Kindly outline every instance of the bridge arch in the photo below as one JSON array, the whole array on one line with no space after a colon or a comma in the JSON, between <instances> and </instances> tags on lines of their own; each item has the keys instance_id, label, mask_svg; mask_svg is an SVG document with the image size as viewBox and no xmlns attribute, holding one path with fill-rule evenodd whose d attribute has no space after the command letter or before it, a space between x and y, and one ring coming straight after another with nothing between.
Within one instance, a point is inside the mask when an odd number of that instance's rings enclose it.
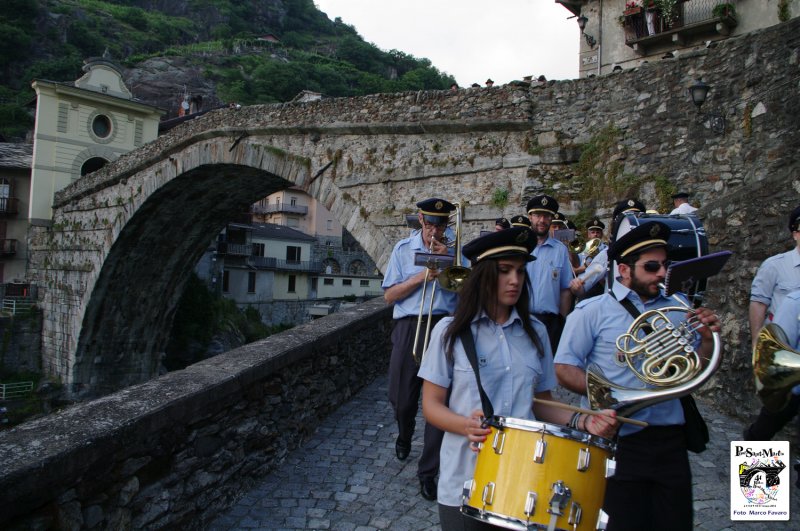
<instances>
[{"instance_id":1,"label":"bridge arch","mask_svg":"<svg viewBox=\"0 0 800 531\"><path fill-rule=\"evenodd\" d=\"M81 178L56 194L52 227L35 227L31 240L31 278L44 288L43 367L46 373L60 378L73 396L98 396L157 375L179 296L193 266L225 223L265 196L290 186L300 187L325 206L383 269L396 241L408 233L402 214L419 199L438 194L464 196L463 185L488 198L501 173L506 183L521 179L531 158L522 151L529 122L524 97L517 106L482 106L498 115L475 120L390 122L383 125L338 121L330 124L304 123L307 105L281 105L214 111ZM361 121L365 104L376 98L399 104L421 103L420 94L409 93L321 103L341 113L355 112ZM445 91L428 96L430 105L438 105L453 97ZM475 94L491 100L496 94Z\"/></svg>"}]
</instances>

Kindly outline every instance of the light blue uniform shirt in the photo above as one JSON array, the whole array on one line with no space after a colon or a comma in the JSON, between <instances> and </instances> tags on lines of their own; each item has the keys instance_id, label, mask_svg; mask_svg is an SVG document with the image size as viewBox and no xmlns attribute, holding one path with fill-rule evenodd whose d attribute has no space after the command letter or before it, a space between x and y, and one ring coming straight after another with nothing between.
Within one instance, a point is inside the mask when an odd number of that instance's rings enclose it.
<instances>
[{"instance_id":1,"label":"light blue uniform shirt","mask_svg":"<svg viewBox=\"0 0 800 531\"><path fill-rule=\"evenodd\" d=\"M418 266L414 265L415 254L421 252L427 253L429 249L424 246L421 234L419 231L400 241L395 245L388 264L382 284L384 290L407 280L419 272L424 270L425 266ZM405 298L395 302L393 310L393 318L398 319L410 316L418 317L421 303L423 286L422 284ZM455 308L458 294L443 289L437 284L431 314L451 314ZM430 294L435 281L429 281L426 286L424 315L428 315L428 306L430 302ZM454 249L448 249L448 254L453 255Z\"/></svg>"},{"instance_id":2,"label":"light blue uniform shirt","mask_svg":"<svg viewBox=\"0 0 800 531\"><path fill-rule=\"evenodd\" d=\"M585 293L593 288L596 284L606 276L608 264L608 248L607 248L601 250L594 258L591 264L587 266L584 272L577 277L583 281Z\"/></svg>"},{"instance_id":3,"label":"light blue uniform shirt","mask_svg":"<svg viewBox=\"0 0 800 531\"><path fill-rule=\"evenodd\" d=\"M531 280L530 309L531 313L549 313L556 314L560 313L560 290L569 289L569 284L573 277L572 268L567 247L559 241L551 237L542 244L536 246L531 254L537 258L526 265L528 276Z\"/></svg>"},{"instance_id":4,"label":"light blue uniform shirt","mask_svg":"<svg viewBox=\"0 0 800 531\"><path fill-rule=\"evenodd\" d=\"M780 327L786 333L788 341L788 345L795 350L800 350L800 290L790 293L786 296L774 316L772 322Z\"/></svg>"},{"instance_id":5,"label":"light blue uniform shirt","mask_svg":"<svg viewBox=\"0 0 800 531\"><path fill-rule=\"evenodd\" d=\"M635 318L618 302L624 298L629 298L640 312L679 304L675 300L661 295L644 303L636 293L619 282L614 282L611 292L581 301L567 318L555 359L555 363L577 366L585 371L589 363L595 363L601 368L606 378L618 385L634 388L649 387L637 377L625 363L619 365L616 361L616 339L626 331ZM653 425L676 425L684 423L683 409L678 399L671 399L640 410L631 416ZM624 436L643 429L629 424L623 424L620 430L620 435ZM682 319L686 312L676 313L669 318ZM588 408L588 400L584 395L582 405Z\"/></svg>"},{"instance_id":6,"label":"light blue uniform shirt","mask_svg":"<svg viewBox=\"0 0 800 531\"><path fill-rule=\"evenodd\" d=\"M800 290L789 293L783 300L780 306L774 316L772 322L780 327L786 334L789 346L796 351L800 349ZM800 395L800 385L796 385L792 390L793 394Z\"/></svg>"},{"instance_id":7,"label":"light blue uniform shirt","mask_svg":"<svg viewBox=\"0 0 800 531\"><path fill-rule=\"evenodd\" d=\"M529 317L545 351L541 357L523 328L521 318L513 308L510 317L503 325L497 325L484 313L473 320L471 328L475 342L482 385L493 406L495 415L533 420L532 400L533 394L554 389L556 382L550 344L544 325L533 317ZM447 316L434 327L428 348L422 361L418 376L444 388L452 387L448 406L455 413L469 417L473 411L482 409L476 378L460 340L456 338L453 351L453 362L447 359L443 335L453 318ZM461 435L445 432L440 452L440 476L438 486L438 503L449 506L461 506L461 498L464 482L473 476L477 456L469 447L469 440Z\"/></svg>"},{"instance_id":8,"label":"light blue uniform shirt","mask_svg":"<svg viewBox=\"0 0 800 531\"><path fill-rule=\"evenodd\" d=\"M800 253L796 248L787 252L772 256L766 259L759 268L752 282L750 300L762 303L768 306L768 311L773 314L778 310L783 299L788 293L800 289Z\"/></svg>"}]
</instances>

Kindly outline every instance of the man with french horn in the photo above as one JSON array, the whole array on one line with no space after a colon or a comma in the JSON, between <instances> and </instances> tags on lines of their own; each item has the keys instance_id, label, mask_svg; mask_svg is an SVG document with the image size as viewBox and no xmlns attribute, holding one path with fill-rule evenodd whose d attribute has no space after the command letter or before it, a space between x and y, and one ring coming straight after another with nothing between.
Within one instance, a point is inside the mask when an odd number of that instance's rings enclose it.
<instances>
[{"instance_id":1,"label":"man with french horn","mask_svg":"<svg viewBox=\"0 0 800 531\"><path fill-rule=\"evenodd\" d=\"M670 228L662 222L649 222L638 226L612 243L608 251L609 260L617 262L619 275L608 293L581 301L568 318L555 359L556 374L561 385L584 396L583 403L587 406L587 371L592 364L597 365L610 383L618 387L655 389L655 384L645 383L626 361L627 354L621 350L619 339L629 334L637 315L661 308L674 307L675 301L667 297L661 288L668 267L667 250ZM628 424L621 428L616 455L617 467L615 475L608 480L603 509L609 516L609 530L663 529L672 531L691 529L693 524L692 486L681 400L664 396L663 401L652 404L644 399L630 417L649 423L646 429ZM701 366L712 350L719 354L719 346L714 337L720 330L719 318L709 309L699 308L691 312L697 336L695 348ZM672 312L670 320L683 315ZM642 359L632 363L641 366Z\"/></svg>"},{"instance_id":2,"label":"man with french horn","mask_svg":"<svg viewBox=\"0 0 800 531\"><path fill-rule=\"evenodd\" d=\"M794 290L800 289L800 205L789 214L788 227L795 244L793 249L766 259L759 268L752 282L749 309L749 319L752 340L754 347L761 327L770 322L780 309L785 297ZM795 416L800 408L800 396L794 394L787 405L781 411L771 411L763 406L756 420L743 433L744 440L769 440Z\"/></svg>"},{"instance_id":3,"label":"man with french horn","mask_svg":"<svg viewBox=\"0 0 800 531\"><path fill-rule=\"evenodd\" d=\"M430 198L417 203L420 229L396 244L389 260L382 285L386 302L394 305L393 313L394 325L391 338L393 347L390 360L388 393L390 402L394 410L399 432L395 443L396 457L402 461L408 457L414 432L422 384L422 380L417 375L419 360L414 358L412 352L422 353L423 335L419 333L420 327L425 329L447 315L452 313L456 305L456 293L442 289L434 290L433 286L440 271L436 266L428 267L415 265L415 254L420 253L429 253L442 255L455 253L444 242L450 214L457 208L452 203L438 198ZM436 478L439 468L439 452L444 432L426 422L422 454L418 464L418 473L421 495L428 500L436 500Z\"/></svg>"}]
</instances>

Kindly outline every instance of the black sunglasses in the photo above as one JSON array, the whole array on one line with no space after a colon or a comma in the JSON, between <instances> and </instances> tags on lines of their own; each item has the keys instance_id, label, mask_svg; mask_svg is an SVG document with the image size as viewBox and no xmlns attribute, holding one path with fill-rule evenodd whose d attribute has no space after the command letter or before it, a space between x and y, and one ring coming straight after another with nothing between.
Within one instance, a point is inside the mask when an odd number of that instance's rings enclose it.
<instances>
[{"instance_id":1,"label":"black sunglasses","mask_svg":"<svg viewBox=\"0 0 800 531\"><path fill-rule=\"evenodd\" d=\"M653 260L637 264L631 264L631 267L638 266L642 267L645 271L651 273L655 273L659 271L663 267L665 270L668 269L671 264L671 260L666 260L662 262Z\"/></svg>"}]
</instances>

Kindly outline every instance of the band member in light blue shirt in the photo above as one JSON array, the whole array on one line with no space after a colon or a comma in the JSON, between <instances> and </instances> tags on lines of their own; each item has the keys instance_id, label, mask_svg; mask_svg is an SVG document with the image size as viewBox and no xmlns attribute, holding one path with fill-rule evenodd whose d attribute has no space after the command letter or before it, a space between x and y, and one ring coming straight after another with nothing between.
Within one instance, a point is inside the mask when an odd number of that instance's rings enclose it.
<instances>
[{"instance_id":1,"label":"band member in light blue shirt","mask_svg":"<svg viewBox=\"0 0 800 531\"><path fill-rule=\"evenodd\" d=\"M572 266L569 255L569 249L561 242L551 237L549 231L552 221L558 210L559 205L556 199L547 195L536 195L527 202L527 210L534 234L537 236L537 245L533 252L535 259L526 266L531 285L529 306L532 313L546 325L552 346L557 347L564 321L572 306L572 295L569 289L570 282L573 278Z\"/></svg>"},{"instance_id":2,"label":"band member in light blue shirt","mask_svg":"<svg viewBox=\"0 0 800 531\"><path fill-rule=\"evenodd\" d=\"M617 352L616 341L633 323L634 317L620 302L628 299L639 313L667 306L676 306L677 302L666 297L658 286L665 280L667 263L666 249L670 231L666 223L648 222L637 227L611 244L608 254L610 259L617 262L620 275L609 293L579 302L568 318L555 359L556 374L561 385L586 397L586 372L589 364L595 363L616 386L646 388ZM621 430L616 454L617 468L615 475L608 480L604 508L609 517L609 530L630 529L692 529L693 514L691 473L687 452L683 410L679 399L670 399L641 409L631 416L649 423L647 429L626 425ZM714 347L713 332L720 332L718 317L708 309L698 308L694 318L705 326L698 327L697 351L701 359L707 358ZM685 319L684 312L675 312L675 319Z\"/></svg>"},{"instance_id":3,"label":"band member in light blue shirt","mask_svg":"<svg viewBox=\"0 0 800 531\"><path fill-rule=\"evenodd\" d=\"M789 214L789 229L795 245L793 249L766 259L759 268L752 283L750 298L749 317L752 341L754 345L758 333L766 321L778 310L783 299L790 292L800 289L800 205Z\"/></svg>"},{"instance_id":4,"label":"band member in light blue shirt","mask_svg":"<svg viewBox=\"0 0 800 531\"><path fill-rule=\"evenodd\" d=\"M426 329L455 309L457 295L453 292L434 287L441 268L435 266L431 268L415 265L415 253L454 254L455 249L450 249L443 241L450 213L455 210L455 205L442 199L432 198L416 203L419 210L418 217L421 229L396 244L389 261L382 285L386 302L394 305L393 313L392 350L389 369L389 400L394 410L398 428L395 449L397 458L402 461L409 456L418 411L422 380L417 376L418 362L413 357L415 336L417 356L421 357ZM417 470L421 496L431 501L436 499L436 477L439 466L439 450L443 433L438 429L426 423L423 447ZM425 300L421 297L425 286Z\"/></svg>"},{"instance_id":5,"label":"band member in light blue shirt","mask_svg":"<svg viewBox=\"0 0 800 531\"><path fill-rule=\"evenodd\" d=\"M459 294L459 303L454 316L445 318L436 325L418 375L423 378L423 410L428 422L446 431L441 451L441 469L438 493L440 524L444 531L481 528L486 525L460 514L463 483L472 477L477 457L474 443L483 442L489 432L482 420L488 414L483 411L476 377L460 338L461 333L469 331L474 339L478 369L482 385L496 415L566 424L572 420L578 428L606 437L613 435L617 426L614 412L606 411L604 415L580 415L574 418L571 412L538 403L532 405L532 397L551 399L550 391L555 385L551 350L545 327L528 313L526 262L530 260L536 238L527 227L513 227L503 231L487 234L464 246L463 252L473 265L471 272Z\"/></svg>"},{"instance_id":6,"label":"band member in light blue shirt","mask_svg":"<svg viewBox=\"0 0 800 531\"><path fill-rule=\"evenodd\" d=\"M749 321L753 346L762 327L771 321L781 308L788 294L800 289L800 205L789 214L788 226L795 244L794 248L786 252L767 258L759 268L751 285L749 312ZM800 397L794 395L784 409L777 411L772 411L765 407L762 407L757 418L743 433L743 440L769 440L793 418L800 408Z\"/></svg>"}]
</instances>

